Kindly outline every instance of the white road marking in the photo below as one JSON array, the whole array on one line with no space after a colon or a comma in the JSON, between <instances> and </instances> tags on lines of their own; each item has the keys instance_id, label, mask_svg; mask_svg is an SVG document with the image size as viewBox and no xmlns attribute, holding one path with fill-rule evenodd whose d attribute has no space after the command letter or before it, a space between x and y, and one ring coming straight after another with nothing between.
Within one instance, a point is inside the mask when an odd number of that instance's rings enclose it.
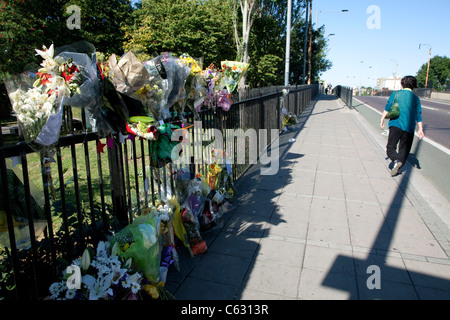
<instances>
[{"instance_id":1,"label":"white road marking","mask_svg":"<svg viewBox=\"0 0 450 320\"><path fill-rule=\"evenodd\" d=\"M423 108L435 111L439 111L439 109L435 108L422 105L422 109Z\"/></svg>"}]
</instances>

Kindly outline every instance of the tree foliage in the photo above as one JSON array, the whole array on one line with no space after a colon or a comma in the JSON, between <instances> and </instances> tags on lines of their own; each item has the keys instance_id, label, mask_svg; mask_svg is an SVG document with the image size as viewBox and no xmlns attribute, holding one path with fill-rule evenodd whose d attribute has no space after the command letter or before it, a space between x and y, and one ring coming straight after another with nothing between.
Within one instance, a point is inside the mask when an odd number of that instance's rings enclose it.
<instances>
[{"instance_id":1,"label":"tree foliage","mask_svg":"<svg viewBox=\"0 0 450 320\"><path fill-rule=\"evenodd\" d=\"M255 19L250 40L249 52L251 65L248 71L248 84L252 87L279 85L284 83L284 73L285 67L287 15L287 0L261 0L261 11L259 16ZM303 62L305 58L304 45L305 22L304 15L306 1L292 1L292 20L289 75L289 84L294 85L302 84L303 74ZM326 52L327 42L323 34L323 27L313 31L311 74L313 83L318 81L321 73L327 70L331 67L331 62L326 59Z\"/></svg>"},{"instance_id":2,"label":"tree foliage","mask_svg":"<svg viewBox=\"0 0 450 320\"><path fill-rule=\"evenodd\" d=\"M41 49L43 45L49 46L52 42L55 47L66 45L80 40L84 40L93 44L98 51L113 53L122 50L122 43L123 33L121 26L129 21L132 10L130 0L48 0L44 1L26 0L0 0L0 47L2 51L0 58L0 80L7 74L16 74L22 72L27 63L36 62L34 49ZM77 5L80 9L80 29L69 29L66 22L70 15L67 11L68 5Z\"/></svg>"},{"instance_id":3,"label":"tree foliage","mask_svg":"<svg viewBox=\"0 0 450 320\"><path fill-rule=\"evenodd\" d=\"M450 58L443 56L434 56L430 61L430 66L428 83L433 84L433 88L438 91L444 91L450 83ZM418 71L416 76L418 84L418 87L425 87L428 63L424 63Z\"/></svg>"},{"instance_id":4,"label":"tree foliage","mask_svg":"<svg viewBox=\"0 0 450 320\"><path fill-rule=\"evenodd\" d=\"M219 65L221 60L233 60L235 53L231 17L231 13L226 1L214 0L195 1L187 0L142 0L141 7L133 13L134 24L124 28L125 32L124 50L132 50L139 54L150 56L155 56L165 52L172 52L176 54L188 53L193 57L203 57L206 66L212 63Z\"/></svg>"}]
</instances>

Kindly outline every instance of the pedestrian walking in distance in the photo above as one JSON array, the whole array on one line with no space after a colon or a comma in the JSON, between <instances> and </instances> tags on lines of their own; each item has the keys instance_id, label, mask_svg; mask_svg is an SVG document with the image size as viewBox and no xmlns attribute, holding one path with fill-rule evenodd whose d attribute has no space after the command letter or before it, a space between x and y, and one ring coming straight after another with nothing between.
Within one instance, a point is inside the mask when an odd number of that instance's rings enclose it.
<instances>
[{"instance_id":1,"label":"pedestrian walking in distance","mask_svg":"<svg viewBox=\"0 0 450 320\"><path fill-rule=\"evenodd\" d=\"M418 126L418 135L421 140L424 136L422 118L422 108L420 100L413 92L417 85L417 81L415 77L411 76L407 76L401 79L402 90L396 91L392 93L386 105L380 121L380 127L384 129L384 122L394 102L399 102L399 117L389 120L389 134L386 149L387 155L394 164L391 174L393 177L401 172L401 168L405 163L412 147L416 125Z\"/></svg>"}]
</instances>

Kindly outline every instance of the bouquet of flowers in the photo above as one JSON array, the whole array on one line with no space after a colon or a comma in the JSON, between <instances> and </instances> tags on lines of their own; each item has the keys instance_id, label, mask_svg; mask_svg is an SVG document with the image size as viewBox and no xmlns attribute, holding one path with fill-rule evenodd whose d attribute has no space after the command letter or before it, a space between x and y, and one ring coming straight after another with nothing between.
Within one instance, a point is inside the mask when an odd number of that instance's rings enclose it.
<instances>
[{"instance_id":1,"label":"bouquet of flowers","mask_svg":"<svg viewBox=\"0 0 450 320\"><path fill-rule=\"evenodd\" d=\"M62 64L59 68L61 75L64 79L66 85L62 87L64 88L68 87L70 89L65 91L65 96L64 105L81 108L91 111L99 107L101 100L100 87L97 75L97 66L94 58L94 62L87 54L83 53L65 51L58 54L57 58L62 59L67 62Z\"/></svg>"},{"instance_id":2,"label":"bouquet of flowers","mask_svg":"<svg viewBox=\"0 0 450 320\"><path fill-rule=\"evenodd\" d=\"M203 105L207 108L215 107L214 103L217 93L221 91L224 87L221 82L223 75L215 66L214 64L210 64L202 74L202 78L206 83L207 91Z\"/></svg>"},{"instance_id":3,"label":"bouquet of flowers","mask_svg":"<svg viewBox=\"0 0 450 320\"><path fill-rule=\"evenodd\" d=\"M217 94L217 107L219 107L223 109L224 111L228 111L230 108L232 103L231 96L231 95L227 89L221 89Z\"/></svg>"},{"instance_id":4,"label":"bouquet of flowers","mask_svg":"<svg viewBox=\"0 0 450 320\"><path fill-rule=\"evenodd\" d=\"M289 126L297 123L297 119L295 115L292 113L287 111L285 107L285 98L289 92L289 90L283 88L282 92L282 96L280 97L280 101L281 111L283 118L283 130L287 131L287 126Z\"/></svg>"},{"instance_id":5,"label":"bouquet of flowers","mask_svg":"<svg viewBox=\"0 0 450 320\"><path fill-rule=\"evenodd\" d=\"M283 120L283 129L287 128L286 127L297 123L297 120L294 114L290 112L289 112L284 108L282 108Z\"/></svg>"},{"instance_id":6,"label":"bouquet of flowers","mask_svg":"<svg viewBox=\"0 0 450 320\"><path fill-rule=\"evenodd\" d=\"M193 112L197 111L195 107L203 100L206 93L205 83L202 80L201 76L202 68L202 59L196 59L192 58L189 54L185 53L179 57L179 61L184 64L190 68L190 74L186 80L185 89L185 99L182 100L181 112L184 112L185 106L188 105Z\"/></svg>"},{"instance_id":7,"label":"bouquet of flowers","mask_svg":"<svg viewBox=\"0 0 450 320\"><path fill-rule=\"evenodd\" d=\"M227 89L230 94L234 91L243 75L247 71L249 64L240 62L232 61L222 61L221 63L222 71L224 76L222 80Z\"/></svg>"},{"instance_id":8,"label":"bouquet of flowers","mask_svg":"<svg viewBox=\"0 0 450 320\"><path fill-rule=\"evenodd\" d=\"M174 218L174 214L173 209L169 200L169 205L158 205L157 210L159 221L159 228L161 236L162 249L161 256L161 268L160 266L161 276L162 280L165 282L163 275L168 269L171 265L175 265L176 269L179 270L179 260L177 251L175 245L175 236L173 224Z\"/></svg>"},{"instance_id":9,"label":"bouquet of flowers","mask_svg":"<svg viewBox=\"0 0 450 320\"><path fill-rule=\"evenodd\" d=\"M108 62L109 72L108 76L118 92L127 95L132 96L141 88L149 83L149 75L147 70L144 66L131 51L129 51L118 59L115 54L111 55Z\"/></svg>"},{"instance_id":10,"label":"bouquet of flowers","mask_svg":"<svg viewBox=\"0 0 450 320\"><path fill-rule=\"evenodd\" d=\"M44 51L36 50L37 54L43 58L42 67L37 72L27 71L19 75L6 79L5 84L14 112L15 111L20 131L23 135L26 143L36 143L42 146L49 146L53 144L58 140L62 119L62 101L67 91L71 93L77 90L78 83L77 76L77 67L69 61L65 61L59 57L53 59L54 48L52 44L48 50L44 45Z\"/></svg>"},{"instance_id":11,"label":"bouquet of flowers","mask_svg":"<svg viewBox=\"0 0 450 320\"><path fill-rule=\"evenodd\" d=\"M144 280L143 276L138 272L132 269L132 259L123 259L119 254L121 249L116 245L111 249L109 242L101 242L98 243L97 249L95 255L91 248L87 248L81 257L72 261L72 270L76 268L81 271L81 282L78 289L71 281L70 275L66 270L61 280L52 284L49 289L50 293L50 299L55 300L92 300L135 299L139 296Z\"/></svg>"},{"instance_id":12,"label":"bouquet of flowers","mask_svg":"<svg viewBox=\"0 0 450 320\"><path fill-rule=\"evenodd\" d=\"M147 108L149 113L153 115L157 120L168 117L167 106L168 85L169 85L166 72L162 63L160 55L159 56L151 60L144 62L144 66L148 72L149 76L149 83L144 86L135 93Z\"/></svg>"},{"instance_id":13,"label":"bouquet of flowers","mask_svg":"<svg viewBox=\"0 0 450 320\"><path fill-rule=\"evenodd\" d=\"M176 130L181 130L178 126L168 123L161 125L155 129L155 139L150 142L149 150L150 156L150 166L160 168L173 161L178 159L179 156L181 156L182 150L174 149L181 141L172 140L172 136Z\"/></svg>"},{"instance_id":14,"label":"bouquet of flowers","mask_svg":"<svg viewBox=\"0 0 450 320\"><path fill-rule=\"evenodd\" d=\"M158 129L156 125L158 124L153 117L141 116L134 116L129 118L128 123L126 123L126 128L128 133L135 135L148 140L156 140L157 136Z\"/></svg>"},{"instance_id":15,"label":"bouquet of flowers","mask_svg":"<svg viewBox=\"0 0 450 320\"><path fill-rule=\"evenodd\" d=\"M46 86L45 93L51 93L55 90L61 97L64 96L71 97L77 92L79 92L79 87L81 83L81 75L80 70L77 65L73 62L72 58L65 59L63 56L59 55L54 58L54 49L53 44L48 48L44 45L42 50L34 49L43 59L41 64L42 68L40 68L36 74L37 78L33 85L35 87Z\"/></svg>"},{"instance_id":16,"label":"bouquet of flowers","mask_svg":"<svg viewBox=\"0 0 450 320\"><path fill-rule=\"evenodd\" d=\"M128 225L112 237L111 244L116 245L121 249L118 254L122 259L127 260L131 258L136 268L137 268L142 272L146 279L153 283L158 283L160 278L161 246L161 238L159 233L158 218L154 208L152 208L149 213L138 217L134 219L132 224Z\"/></svg>"},{"instance_id":17,"label":"bouquet of flowers","mask_svg":"<svg viewBox=\"0 0 450 320\"><path fill-rule=\"evenodd\" d=\"M46 145L50 145L56 142L59 135L59 131L61 122L56 127L49 125L46 127L50 130L54 131L49 135L41 134L50 117L61 118L61 109L60 105L56 103L57 97L56 92L46 93L40 88L31 88L25 89L19 88L13 91L10 87L14 87L13 80L4 81L10 92L9 97L12 103L12 107L16 115L20 131L23 135L26 142L30 143L35 142ZM29 77L26 73L24 76Z\"/></svg>"},{"instance_id":18,"label":"bouquet of flowers","mask_svg":"<svg viewBox=\"0 0 450 320\"><path fill-rule=\"evenodd\" d=\"M178 58L173 56L169 53L164 53L161 57L162 64L165 70L167 76L168 84L168 90L167 101L166 114L170 115L168 112L170 108L174 106L182 111L181 110L180 105L182 105L186 95L185 88L186 81L189 76L191 72L191 67L185 64Z\"/></svg>"}]
</instances>

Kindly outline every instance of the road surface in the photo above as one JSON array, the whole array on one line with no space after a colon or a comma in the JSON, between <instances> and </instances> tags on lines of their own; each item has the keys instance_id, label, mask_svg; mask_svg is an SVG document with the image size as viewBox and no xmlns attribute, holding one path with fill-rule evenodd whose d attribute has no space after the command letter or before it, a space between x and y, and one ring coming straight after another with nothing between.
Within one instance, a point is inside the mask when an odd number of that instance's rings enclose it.
<instances>
[{"instance_id":1,"label":"road surface","mask_svg":"<svg viewBox=\"0 0 450 320\"><path fill-rule=\"evenodd\" d=\"M422 112L424 131L427 138L448 149L450 149L450 104L435 102L425 99L421 99L422 107ZM383 111L389 97L365 96L357 96L355 98L381 112Z\"/></svg>"}]
</instances>

